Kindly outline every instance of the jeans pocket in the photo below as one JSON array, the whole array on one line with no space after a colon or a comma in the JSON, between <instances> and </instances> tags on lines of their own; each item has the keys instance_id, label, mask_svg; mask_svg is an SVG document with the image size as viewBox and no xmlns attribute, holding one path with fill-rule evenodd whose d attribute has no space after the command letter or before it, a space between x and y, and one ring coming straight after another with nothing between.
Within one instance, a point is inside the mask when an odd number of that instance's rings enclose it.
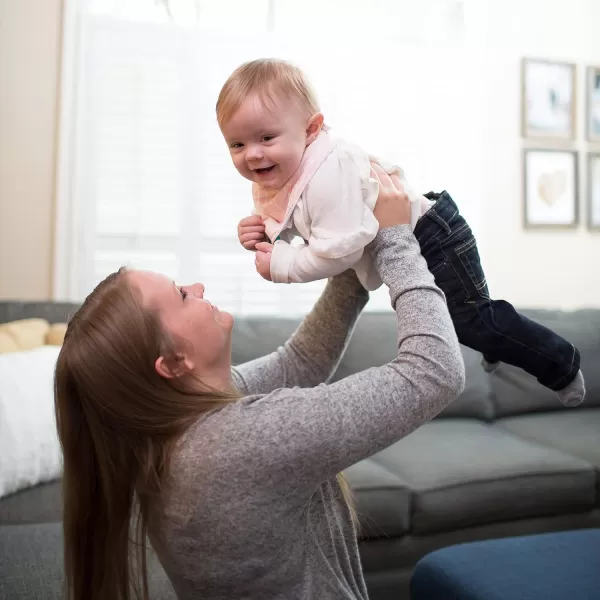
<instances>
[{"instance_id":1,"label":"jeans pocket","mask_svg":"<svg viewBox=\"0 0 600 600\"><path fill-rule=\"evenodd\" d=\"M477 247L476 239L471 235L467 240L454 248L455 255L459 259L461 267L466 273L470 281L474 288L474 292L480 297L489 301L489 292L484 272L483 271L479 254Z\"/></svg>"}]
</instances>

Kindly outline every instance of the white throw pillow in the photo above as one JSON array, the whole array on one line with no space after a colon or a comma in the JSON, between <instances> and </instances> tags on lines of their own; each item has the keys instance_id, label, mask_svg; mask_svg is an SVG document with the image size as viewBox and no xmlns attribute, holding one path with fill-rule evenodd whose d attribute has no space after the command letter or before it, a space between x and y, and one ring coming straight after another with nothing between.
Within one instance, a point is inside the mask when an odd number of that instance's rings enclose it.
<instances>
[{"instance_id":1,"label":"white throw pillow","mask_svg":"<svg viewBox=\"0 0 600 600\"><path fill-rule=\"evenodd\" d=\"M42 346L29 351L0 354L0 497L45 481L59 478L62 473L62 455L56 428L53 392L55 367L60 348L56 346Z\"/></svg>"}]
</instances>

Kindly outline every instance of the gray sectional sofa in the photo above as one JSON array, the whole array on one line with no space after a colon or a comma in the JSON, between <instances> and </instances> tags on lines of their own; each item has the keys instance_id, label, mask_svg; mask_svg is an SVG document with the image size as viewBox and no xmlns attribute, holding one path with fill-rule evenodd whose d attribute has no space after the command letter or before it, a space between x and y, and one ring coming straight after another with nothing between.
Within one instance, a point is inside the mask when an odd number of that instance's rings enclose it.
<instances>
[{"instance_id":1,"label":"gray sectional sofa","mask_svg":"<svg viewBox=\"0 0 600 600\"><path fill-rule=\"evenodd\" d=\"M354 491L361 522L361 555L371 598L375 600L408 598L408 583L414 564L429 551L458 542L524 534L600 526L600 309L571 312L523 311L564 335L580 348L588 392L586 402L578 408L563 408L554 395L521 371L504 365L490 376L481 370L478 353L463 348L468 383L462 396L433 421L386 450L354 466L346 471ZM0 499L0 599L60 598L61 587L60 481L55 481ZM394 316L391 312L363 315L335 378L388 361L395 353ZM233 359L236 364L270 351L283 342L298 324L295 320L239 318L234 331ZM0 302L0 323L36 315L54 322L65 320L73 306L48 303L20 303ZM161 600L174 597L159 565L152 561L153 597Z\"/></svg>"}]
</instances>

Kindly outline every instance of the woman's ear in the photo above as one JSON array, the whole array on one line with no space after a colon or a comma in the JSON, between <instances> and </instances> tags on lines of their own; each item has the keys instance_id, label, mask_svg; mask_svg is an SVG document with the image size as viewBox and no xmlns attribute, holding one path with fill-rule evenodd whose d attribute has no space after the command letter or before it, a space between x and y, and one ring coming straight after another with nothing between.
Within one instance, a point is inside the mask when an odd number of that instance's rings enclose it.
<instances>
[{"instance_id":1,"label":"woman's ear","mask_svg":"<svg viewBox=\"0 0 600 600\"><path fill-rule=\"evenodd\" d=\"M314 141L320 132L323 126L324 121L324 117L322 113L318 112L311 116L307 124L306 133L306 145L308 145Z\"/></svg>"},{"instance_id":2,"label":"woman's ear","mask_svg":"<svg viewBox=\"0 0 600 600\"><path fill-rule=\"evenodd\" d=\"M193 370L193 364L182 354L176 354L171 360L163 356L158 357L155 362L155 369L159 376L168 379L178 378Z\"/></svg>"}]
</instances>

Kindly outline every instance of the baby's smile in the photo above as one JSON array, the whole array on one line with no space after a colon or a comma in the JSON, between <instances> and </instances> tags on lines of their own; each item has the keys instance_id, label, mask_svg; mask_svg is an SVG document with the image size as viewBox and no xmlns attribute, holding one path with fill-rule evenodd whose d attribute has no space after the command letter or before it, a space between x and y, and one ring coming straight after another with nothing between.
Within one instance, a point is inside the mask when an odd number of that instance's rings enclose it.
<instances>
[{"instance_id":1,"label":"baby's smile","mask_svg":"<svg viewBox=\"0 0 600 600\"><path fill-rule=\"evenodd\" d=\"M254 172L260 175L263 175L269 173L274 169L276 165L270 165L272 166L254 169Z\"/></svg>"}]
</instances>

